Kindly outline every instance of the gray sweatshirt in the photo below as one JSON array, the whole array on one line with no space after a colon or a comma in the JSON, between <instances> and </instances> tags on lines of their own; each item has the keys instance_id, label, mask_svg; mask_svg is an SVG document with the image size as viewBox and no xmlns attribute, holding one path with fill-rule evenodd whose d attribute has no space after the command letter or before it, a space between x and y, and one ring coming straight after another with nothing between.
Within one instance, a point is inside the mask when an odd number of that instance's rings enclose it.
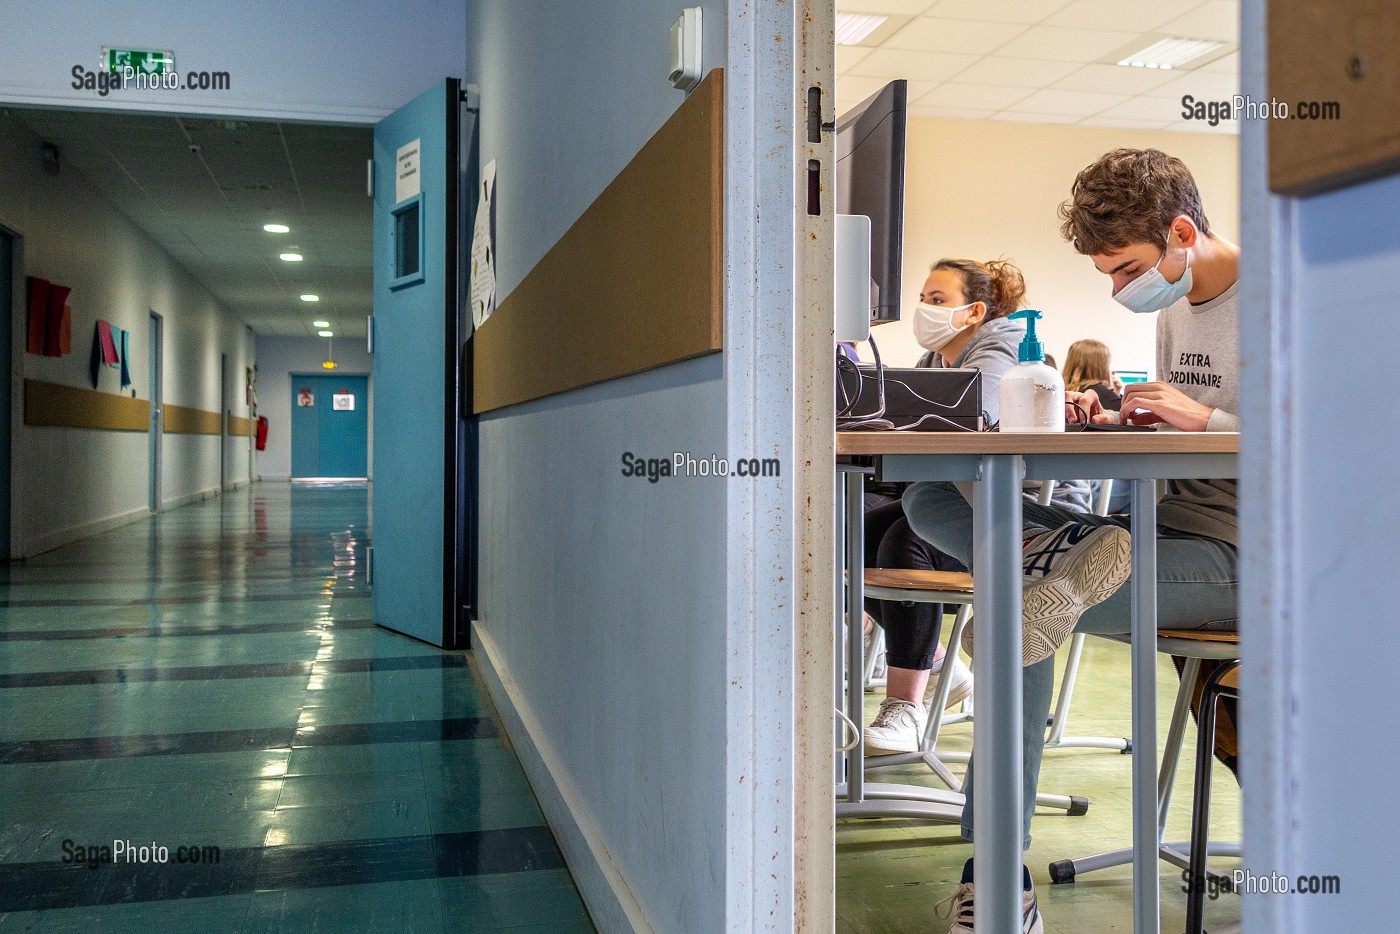
<instances>
[{"instance_id":1,"label":"gray sweatshirt","mask_svg":"<svg viewBox=\"0 0 1400 934\"><path fill-rule=\"evenodd\" d=\"M981 371L982 393L982 407L990 423L999 421L999 386L1001 377L1019 362L1018 349L1026 330L1023 321L998 318L981 325L952 364L952 368L972 368ZM1087 512L1091 509L1091 492L1087 480L1058 481L1051 503L1064 508ZM917 363L918 367L945 368L942 357L937 352L926 352ZM1025 483L1026 496L1033 500L1039 495L1040 481L1032 480Z\"/></svg>"},{"instance_id":2,"label":"gray sweatshirt","mask_svg":"<svg viewBox=\"0 0 1400 934\"><path fill-rule=\"evenodd\" d=\"M1195 306L1183 298L1160 313L1157 325L1157 359L1158 379L1178 389L1191 398L1214 409L1206 431L1239 431L1238 283L1234 284L1218 297ZM1173 480L1158 507L1158 524L1173 529L1238 545L1237 484L1232 480ZM1157 430L1176 430L1166 425L1159 425Z\"/></svg>"}]
</instances>

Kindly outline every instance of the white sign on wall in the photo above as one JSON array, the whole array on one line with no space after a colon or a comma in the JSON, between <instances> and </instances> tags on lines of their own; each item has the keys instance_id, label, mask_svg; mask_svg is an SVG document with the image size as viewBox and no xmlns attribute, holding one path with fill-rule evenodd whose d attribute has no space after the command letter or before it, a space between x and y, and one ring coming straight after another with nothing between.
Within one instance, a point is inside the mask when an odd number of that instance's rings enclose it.
<instances>
[{"instance_id":1,"label":"white sign on wall","mask_svg":"<svg viewBox=\"0 0 1400 934\"><path fill-rule=\"evenodd\" d=\"M355 407L355 401L353 393L343 392L333 394L333 410L342 411L353 411Z\"/></svg>"},{"instance_id":2,"label":"white sign on wall","mask_svg":"<svg viewBox=\"0 0 1400 934\"><path fill-rule=\"evenodd\" d=\"M421 190L420 164L421 138L414 140L398 149L396 157L396 204L418 195Z\"/></svg>"}]
</instances>

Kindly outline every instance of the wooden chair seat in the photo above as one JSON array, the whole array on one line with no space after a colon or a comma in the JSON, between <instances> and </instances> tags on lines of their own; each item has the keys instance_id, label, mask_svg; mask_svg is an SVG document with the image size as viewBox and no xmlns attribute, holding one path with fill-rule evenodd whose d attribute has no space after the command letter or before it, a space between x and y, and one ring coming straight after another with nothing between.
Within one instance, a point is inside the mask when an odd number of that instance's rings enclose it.
<instances>
[{"instance_id":1,"label":"wooden chair seat","mask_svg":"<svg viewBox=\"0 0 1400 934\"><path fill-rule=\"evenodd\" d=\"M1233 631L1209 630L1174 630L1158 629L1158 635L1164 637L1187 640L1217 642L1238 644L1239 640L1238 633Z\"/></svg>"},{"instance_id":2,"label":"wooden chair seat","mask_svg":"<svg viewBox=\"0 0 1400 934\"><path fill-rule=\"evenodd\" d=\"M969 573L904 569L883 569L871 568L864 571L865 587L884 587L918 591L973 592L973 578Z\"/></svg>"}]
</instances>

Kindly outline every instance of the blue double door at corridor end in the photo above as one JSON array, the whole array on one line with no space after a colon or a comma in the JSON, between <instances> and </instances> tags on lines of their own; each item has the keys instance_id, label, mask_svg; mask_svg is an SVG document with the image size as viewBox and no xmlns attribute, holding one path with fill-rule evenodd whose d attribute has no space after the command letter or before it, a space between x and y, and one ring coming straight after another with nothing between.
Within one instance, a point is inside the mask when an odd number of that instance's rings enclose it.
<instances>
[{"instance_id":1,"label":"blue double door at corridor end","mask_svg":"<svg viewBox=\"0 0 1400 934\"><path fill-rule=\"evenodd\" d=\"M291 477L298 478L338 477L362 478L367 476L368 394L368 376L327 374L293 375L291 379L292 400L291 435Z\"/></svg>"}]
</instances>

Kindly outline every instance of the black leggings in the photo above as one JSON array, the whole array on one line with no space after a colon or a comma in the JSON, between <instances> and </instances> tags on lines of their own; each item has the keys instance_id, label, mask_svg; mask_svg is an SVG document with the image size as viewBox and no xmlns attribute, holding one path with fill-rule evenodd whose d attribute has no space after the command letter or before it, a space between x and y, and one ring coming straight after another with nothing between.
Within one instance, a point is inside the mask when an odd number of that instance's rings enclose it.
<instances>
[{"instance_id":1,"label":"black leggings","mask_svg":"<svg viewBox=\"0 0 1400 934\"><path fill-rule=\"evenodd\" d=\"M910 527L899 500L892 500L865 511L865 567L965 572L967 568L957 560L942 553L916 535ZM944 604L912 603L866 599L866 609L885 630L888 666L910 670L930 670L935 657L944 613Z\"/></svg>"}]
</instances>

